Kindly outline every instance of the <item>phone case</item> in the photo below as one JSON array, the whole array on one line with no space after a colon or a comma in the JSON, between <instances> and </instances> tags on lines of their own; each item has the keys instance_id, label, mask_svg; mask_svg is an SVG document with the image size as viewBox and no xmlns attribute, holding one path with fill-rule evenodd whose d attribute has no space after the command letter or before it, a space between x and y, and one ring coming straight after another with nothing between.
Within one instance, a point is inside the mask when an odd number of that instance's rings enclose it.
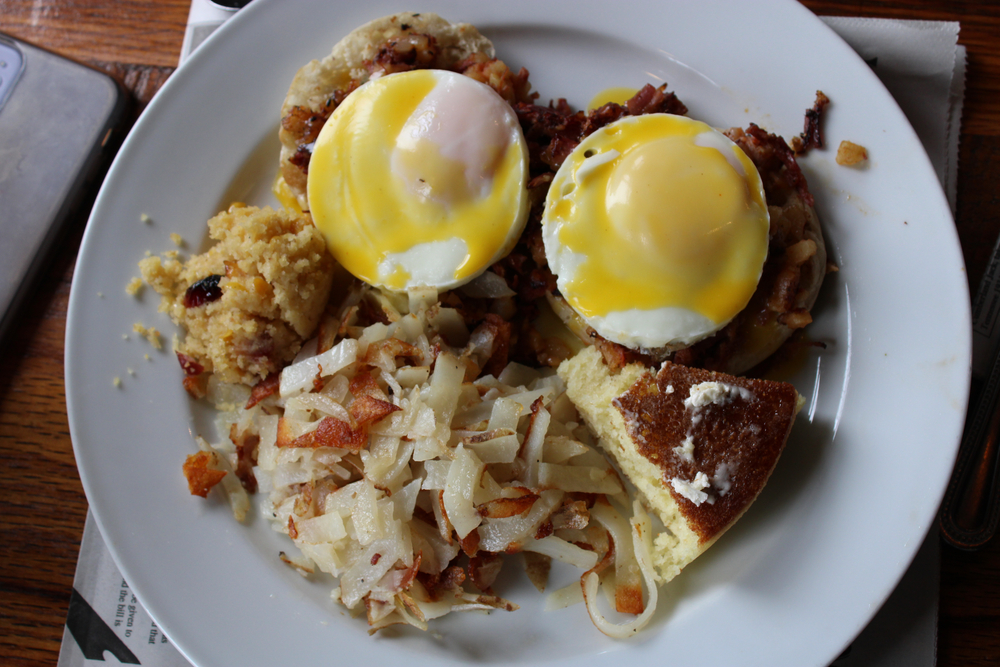
<instances>
[{"instance_id":1,"label":"phone case","mask_svg":"<svg viewBox=\"0 0 1000 667\"><path fill-rule=\"evenodd\" d=\"M0 33L0 51L10 58L0 57L0 77L7 83L0 92L0 133L0 337L7 330L35 274L73 206L78 203L82 188L100 164L102 151L123 111L125 97L119 85L104 73L4 35Z\"/></svg>"}]
</instances>

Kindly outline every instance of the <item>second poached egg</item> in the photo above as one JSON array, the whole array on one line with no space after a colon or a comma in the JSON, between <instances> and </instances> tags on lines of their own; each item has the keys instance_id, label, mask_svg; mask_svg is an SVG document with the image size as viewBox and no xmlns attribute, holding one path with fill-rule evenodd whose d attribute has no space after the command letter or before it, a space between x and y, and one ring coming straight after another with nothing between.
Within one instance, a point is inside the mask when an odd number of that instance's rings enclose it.
<instances>
[{"instance_id":1,"label":"second poached egg","mask_svg":"<svg viewBox=\"0 0 1000 667\"><path fill-rule=\"evenodd\" d=\"M546 257L563 298L604 338L632 348L686 347L718 331L746 306L758 283L767 254L769 221L762 183L755 166L738 146L706 123L666 113L623 118L592 133L577 146L558 170L548 193L542 223Z\"/></svg>"}]
</instances>

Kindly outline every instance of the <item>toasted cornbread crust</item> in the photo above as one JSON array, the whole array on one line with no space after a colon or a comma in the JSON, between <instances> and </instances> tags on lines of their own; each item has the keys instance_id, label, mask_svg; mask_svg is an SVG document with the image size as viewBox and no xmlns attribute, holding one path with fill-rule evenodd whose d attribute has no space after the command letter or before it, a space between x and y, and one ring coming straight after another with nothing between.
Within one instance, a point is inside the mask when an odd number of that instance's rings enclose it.
<instances>
[{"instance_id":1,"label":"toasted cornbread crust","mask_svg":"<svg viewBox=\"0 0 1000 667\"><path fill-rule=\"evenodd\" d=\"M629 365L613 376L596 348L587 348L559 367L559 374L567 383L567 393L598 438L600 445L611 455L667 530L655 536L653 562L663 580L668 581L715 542L745 511L762 490L784 446L799 406L799 395L790 384L737 377L665 363L657 374L638 364ZM739 395L727 402L694 407L684 405L694 385L720 383ZM700 472L713 481L703 501L695 503L673 485L690 484ZM688 438L693 442L689 461L679 452ZM719 476L723 462L729 472Z\"/></svg>"}]
</instances>

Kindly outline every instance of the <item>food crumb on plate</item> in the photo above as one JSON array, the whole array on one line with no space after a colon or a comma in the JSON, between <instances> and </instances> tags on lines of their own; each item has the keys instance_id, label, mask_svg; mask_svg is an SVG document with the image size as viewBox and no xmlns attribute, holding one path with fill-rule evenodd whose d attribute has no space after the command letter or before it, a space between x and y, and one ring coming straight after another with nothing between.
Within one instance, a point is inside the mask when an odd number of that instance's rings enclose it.
<instances>
[{"instance_id":1,"label":"food crumb on plate","mask_svg":"<svg viewBox=\"0 0 1000 667\"><path fill-rule=\"evenodd\" d=\"M154 327L147 328L142 323L137 322L133 324L133 331L146 338L149 343L156 349L162 349L161 333Z\"/></svg>"},{"instance_id":2,"label":"food crumb on plate","mask_svg":"<svg viewBox=\"0 0 1000 667\"><path fill-rule=\"evenodd\" d=\"M846 140L844 140L839 145L835 160L839 165L846 166L856 166L867 162L868 158L867 151L865 147Z\"/></svg>"},{"instance_id":3,"label":"food crumb on plate","mask_svg":"<svg viewBox=\"0 0 1000 667\"><path fill-rule=\"evenodd\" d=\"M126 287L126 293L131 296L137 296L141 292L143 285L143 281L137 277L133 277L130 281Z\"/></svg>"}]
</instances>

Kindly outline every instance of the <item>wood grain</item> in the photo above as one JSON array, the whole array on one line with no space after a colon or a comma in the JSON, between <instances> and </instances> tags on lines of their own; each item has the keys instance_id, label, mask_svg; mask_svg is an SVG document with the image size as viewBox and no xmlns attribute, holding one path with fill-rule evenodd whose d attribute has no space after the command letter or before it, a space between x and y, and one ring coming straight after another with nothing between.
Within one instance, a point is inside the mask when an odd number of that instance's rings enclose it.
<instances>
[{"instance_id":1,"label":"wood grain","mask_svg":"<svg viewBox=\"0 0 1000 667\"><path fill-rule=\"evenodd\" d=\"M75 467L67 423L63 379L63 341L73 265L96 186L70 220L68 232L54 252L18 316L17 324L0 343L0 512L0 663L17 667L56 664L87 505ZM818 14L962 21L960 40L968 49L967 93L962 134L956 224L966 260L970 284L977 285L1000 228L1000 70L1000 6L988 0L952 2L925 0L862 2L807 0L803 3ZM190 0L0 0L0 30L105 70L124 83L132 97L131 122L174 69L180 49ZM1000 540L994 539L985 549L971 553L942 549L939 648L938 664L944 667L1000 665Z\"/></svg>"},{"instance_id":2,"label":"wood grain","mask_svg":"<svg viewBox=\"0 0 1000 667\"><path fill-rule=\"evenodd\" d=\"M191 0L1 0L0 5L0 31L79 61L100 61L136 65L173 67L177 65Z\"/></svg>"}]
</instances>

